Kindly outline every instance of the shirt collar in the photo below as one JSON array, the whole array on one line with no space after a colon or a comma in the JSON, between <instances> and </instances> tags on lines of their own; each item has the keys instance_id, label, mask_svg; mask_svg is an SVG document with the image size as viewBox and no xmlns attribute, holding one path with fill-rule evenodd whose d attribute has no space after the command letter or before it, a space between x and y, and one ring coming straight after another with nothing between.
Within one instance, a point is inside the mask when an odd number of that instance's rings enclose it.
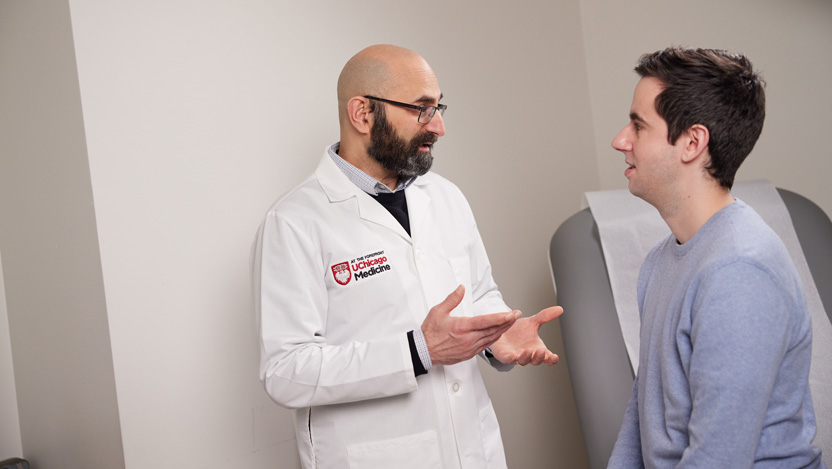
<instances>
[{"instance_id":1,"label":"shirt collar","mask_svg":"<svg viewBox=\"0 0 832 469\"><path fill-rule=\"evenodd\" d=\"M416 178L415 176L402 181L401 178L395 190L390 190L387 186L345 160L337 154L341 142L337 142L329 147L328 154L336 165L347 177L352 182L363 191L371 195L377 195L380 193L395 193L406 189Z\"/></svg>"}]
</instances>

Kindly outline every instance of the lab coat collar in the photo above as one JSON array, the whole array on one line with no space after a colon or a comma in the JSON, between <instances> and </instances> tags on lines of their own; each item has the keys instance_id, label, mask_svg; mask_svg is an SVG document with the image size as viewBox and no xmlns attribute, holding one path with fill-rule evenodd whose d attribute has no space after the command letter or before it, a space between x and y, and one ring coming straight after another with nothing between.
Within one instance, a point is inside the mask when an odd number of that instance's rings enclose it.
<instances>
[{"instance_id":1,"label":"lab coat collar","mask_svg":"<svg viewBox=\"0 0 832 469\"><path fill-rule=\"evenodd\" d=\"M411 237L415 241L420 239L430 205L431 199L426 189L430 182L430 172L424 176L419 177L405 190L407 201L408 213L410 224Z\"/></svg>"},{"instance_id":2,"label":"lab coat collar","mask_svg":"<svg viewBox=\"0 0 832 469\"><path fill-rule=\"evenodd\" d=\"M327 146L315 172L316 177L331 203L342 202L350 198L355 197L358 204L359 214L361 218L388 228L411 242L418 239L430 202L430 198L424 190L424 186L429 183L429 178L419 177L405 190L407 201L411 232L410 237L396 219L379 203L349 180L332 160L328 153L329 147Z\"/></svg>"}]
</instances>

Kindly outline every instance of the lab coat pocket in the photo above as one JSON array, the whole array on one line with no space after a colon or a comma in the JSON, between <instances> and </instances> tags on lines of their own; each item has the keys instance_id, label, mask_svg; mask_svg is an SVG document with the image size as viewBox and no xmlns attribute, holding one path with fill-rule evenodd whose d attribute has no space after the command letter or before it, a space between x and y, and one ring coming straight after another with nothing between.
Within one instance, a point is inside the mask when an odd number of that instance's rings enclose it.
<instances>
[{"instance_id":1,"label":"lab coat pocket","mask_svg":"<svg viewBox=\"0 0 832 469\"><path fill-rule=\"evenodd\" d=\"M436 431L429 431L398 438L351 445L347 447L350 469L367 469L394 468L411 469L436 468L441 467L441 462Z\"/></svg>"},{"instance_id":2,"label":"lab coat pocket","mask_svg":"<svg viewBox=\"0 0 832 469\"><path fill-rule=\"evenodd\" d=\"M452 268L457 285L462 284L465 288L465 296L457 311L454 315L459 316L473 316L473 292L471 280L471 271L469 257L457 257L455 258L450 258L449 262Z\"/></svg>"}]
</instances>

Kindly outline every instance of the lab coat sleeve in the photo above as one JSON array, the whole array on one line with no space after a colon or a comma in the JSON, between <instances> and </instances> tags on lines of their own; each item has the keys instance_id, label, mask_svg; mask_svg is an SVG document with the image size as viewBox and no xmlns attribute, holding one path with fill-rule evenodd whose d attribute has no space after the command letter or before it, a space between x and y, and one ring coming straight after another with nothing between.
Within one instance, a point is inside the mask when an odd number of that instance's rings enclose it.
<instances>
[{"instance_id":1,"label":"lab coat sleeve","mask_svg":"<svg viewBox=\"0 0 832 469\"><path fill-rule=\"evenodd\" d=\"M479 315L513 311L510 307L506 305L498 288L492 276L492 269L482 240L478 230L474 224L472 240L469 250L471 277L472 294L474 310L474 315Z\"/></svg>"},{"instance_id":2,"label":"lab coat sleeve","mask_svg":"<svg viewBox=\"0 0 832 469\"><path fill-rule=\"evenodd\" d=\"M474 310L474 315L478 315L513 311L510 307L506 305L498 288L492 276L490 263L478 229L474 224L472 240L469 253L472 285L472 294ZM479 355L486 360L495 369L502 372L513 370L514 365L502 363L492 355L483 351Z\"/></svg>"},{"instance_id":3,"label":"lab coat sleeve","mask_svg":"<svg viewBox=\"0 0 832 469\"><path fill-rule=\"evenodd\" d=\"M389 337L337 345L328 344L325 335L328 301L320 250L301 229L282 219L274 212L269 212L260 228L252 250L252 281L255 310L260 342L260 377L270 397L277 403L289 409L350 402L391 396L415 391L417 387L405 332Z\"/></svg>"}]
</instances>

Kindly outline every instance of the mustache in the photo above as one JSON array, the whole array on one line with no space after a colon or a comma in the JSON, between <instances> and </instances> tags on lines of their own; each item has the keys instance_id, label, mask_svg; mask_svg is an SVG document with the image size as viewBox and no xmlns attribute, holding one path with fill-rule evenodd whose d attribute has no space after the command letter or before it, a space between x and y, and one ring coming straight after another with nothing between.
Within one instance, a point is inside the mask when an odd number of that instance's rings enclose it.
<instances>
[{"instance_id":1,"label":"mustache","mask_svg":"<svg viewBox=\"0 0 832 469\"><path fill-rule=\"evenodd\" d=\"M414 145L419 146L426 144L430 144L431 145L435 144L438 140L438 136L434 134L430 133L426 133L426 134L415 137L412 141Z\"/></svg>"}]
</instances>

